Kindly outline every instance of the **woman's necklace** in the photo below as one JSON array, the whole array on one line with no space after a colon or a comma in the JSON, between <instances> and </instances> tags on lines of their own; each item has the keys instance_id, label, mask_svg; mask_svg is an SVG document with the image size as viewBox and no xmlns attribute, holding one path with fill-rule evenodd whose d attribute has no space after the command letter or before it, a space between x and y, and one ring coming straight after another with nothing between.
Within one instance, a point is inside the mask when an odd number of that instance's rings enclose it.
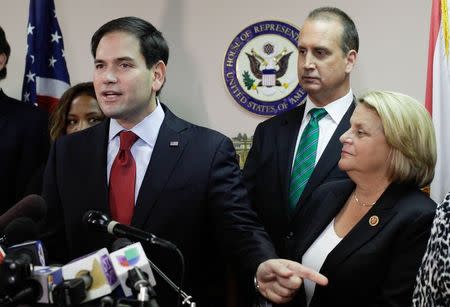
<instances>
[{"instance_id":1,"label":"woman's necklace","mask_svg":"<svg viewBox=\"0 0 450 307\"><path fill-rule=\"evenodd\" d=\"M376 203L376 201L371 204L362 203L361 201L361 204L356 194L356 191L354 191L353 194L353 196L355 200L357 205L364 207L371 207L375 205Z\"/></svg>"}]
</instances>

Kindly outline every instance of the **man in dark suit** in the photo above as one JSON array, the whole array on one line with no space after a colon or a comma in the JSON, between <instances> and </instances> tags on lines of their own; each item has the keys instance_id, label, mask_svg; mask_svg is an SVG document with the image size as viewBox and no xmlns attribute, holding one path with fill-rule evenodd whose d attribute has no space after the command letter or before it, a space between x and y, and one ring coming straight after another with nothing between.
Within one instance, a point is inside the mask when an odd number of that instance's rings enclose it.
<instances>
[{"instance_id":1,"label":"man in dark suit","mask_svg":"<svg viewBox=\"0 0 450 307\"><path fill-rule=\"evenodd\" d=\"M30 179L37 170L47 159L49 148L48 123L48 117L46 113L33 106L25 104L15 99L8 97L0 87L0 161L2 161L0 165L0 216L29 192L34 193L40 193L40 186L35 190L27 190ZM11 50L6 38L5 33L0 26L0 81L7 77L7 65Z\"/></svg>"},{"instance_id":2,"label":"man in dark suit","mask_svg":"<svg viewBox=\"0 0 450 307\"><path fill-rule=\"evenodd\" d=\"M296 218L305 205L312 192L323 183L347 176L337 166L340 156L342 145L338 139L349 127L349 120L354 108L353 95L350 85L350 74L356 62L359 43L357 30L352 20L343 12L336 8L324 7L312 11L308 16L300 32L299 38L298 77L301 85L308 95L305 103L292 110L265 121L258 125L254 134L253 145L249 153L243 172L244 182L248 190L251 203L260 217L276 248L277 253L283 257L290 257L293 244L293 224L301 222ZM315 139L313 151L305 151L302 133L309 129L312 109L325 110L324 115L318 122L318 138ZM303 175L301 184L295 183L297 173ZM312 158L309 166L300 163Z\"/></svg>"},{"instance_id":3,"label":"man in dark suit","mask_svg":"<svg viewBox=\"0 0 450 307\"><path fill-rule=\"evenodd\" d=\"M175 116L157 97L165 81L168 46L161 33L146 21L133 17L124 17L107 22L94 35L91 42L92 55L95 59L94 85L101 110L109 119L94 127L56 140L50 154L44 178L44 195L49 207L48 225L53 227L54 235L47 240L49 255L57 256L64 261L103 247L110 247L112 238L104 234L92 232L82 227L81 223L84 213L89 210L98 210L110 214L114 219L155 234L176 244L184 255L186 265L185 292L192 295L199 306L222 306L226 300L220 287L214 287L221 278L225 260L239 261L243 276L256 276L255 281L266 296L276 301L284 301L301 283L300 277L308 276L324 284L324 278L289 260L267 260L276 256L273 246L249 205L246 191L240 180L240 172L231 141L218 132L191 124ZM180 268L179 261L175 252L156 246L147 249L148 255L169 277L178 283ZM156 290L160 306L176 306L176 292L166 286L165 282L157 277Z\"/></svg>"}]
</instances>

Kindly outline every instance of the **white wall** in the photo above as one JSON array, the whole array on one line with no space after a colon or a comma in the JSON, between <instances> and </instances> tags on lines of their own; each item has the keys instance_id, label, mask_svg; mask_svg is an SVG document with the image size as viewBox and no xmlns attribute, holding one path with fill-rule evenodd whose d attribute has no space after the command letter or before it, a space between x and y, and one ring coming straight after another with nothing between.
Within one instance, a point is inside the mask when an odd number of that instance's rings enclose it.
<instances>
[{"instance_id":1,"label":"white wall","mask_svg":"<svg viewBox=\"0 0 450 307\"><path fill-rule=\"evenodd\" d=\"M360 33L360 48L358 64L352 76L353 88L356 94L370 88L387 89L403 92L423 102L425 94L426 69L431 1L389 0L337 0L333 1L315 0L280 1L258 0L128 0L55 0L56 10L65 43L66 59L72 84L92 79L93 61L89 51L90 38L96 29L105 22L117 17L134 15L148 20L163 32L171 49L167 81L161 99L168 104L175 113L191 121L220 131L231 137L242 131L252 135L257 123L266 118L251 113L237 105L226 90L222 75L222 63L225 52L233 37L247 26L261 20L276 19L300 26L309 11L316 7L328 5L340 7L354 19ZM8 66L8 77L0 85L10 96L20 98L25 61L26 39L26 28L28 17L28 0L2 0L0 11L0 24L5 31L13 51Z\"/></svg>"}]
</instances>

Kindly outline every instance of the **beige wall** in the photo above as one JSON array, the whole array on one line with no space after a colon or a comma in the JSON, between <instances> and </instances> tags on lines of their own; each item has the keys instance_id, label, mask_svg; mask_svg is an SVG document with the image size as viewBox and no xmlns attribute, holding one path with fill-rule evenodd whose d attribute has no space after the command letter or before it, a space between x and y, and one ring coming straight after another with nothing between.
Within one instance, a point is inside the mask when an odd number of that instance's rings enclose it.
<instances>
[{"instance_id":1,"label":"beige wall","mask_svg":"<svg viewBox=\"0 0 450 307\"><path fill-rule=\"evenodd\" d=\"M300 26L309 10L319 6L328 5L336 6L347 12L356 22L360 36L360 56L352 78L353 87L356 94L370 88L397 90L406 93L422 101L425 95L425 87L429 24L431 1L387 0L342 0L338 1L308 0L285 1L251 0L133 0L55 0L57 14L64 38L67 62L72 84L92 79L93 62L89 50L89 43L92 34L100 25L115 17L134 15L148 20L161 30L169 42L171 53L169 61L168 80L161 98L179 115L191 121L220 131L231 137L242 131L252 136L256 124L266 118L249 113L236 104L226 90L222 75L222 64L225 51L235 35L248 25L261 20L278 19ZM26 39L26 28L28 17L28 0L2 0L0 11L0 24L5 30L12 49L7 79L1 82L0 86L10 95L16 98L20 96L25 61Z\"/></svg>"}]
</instances>

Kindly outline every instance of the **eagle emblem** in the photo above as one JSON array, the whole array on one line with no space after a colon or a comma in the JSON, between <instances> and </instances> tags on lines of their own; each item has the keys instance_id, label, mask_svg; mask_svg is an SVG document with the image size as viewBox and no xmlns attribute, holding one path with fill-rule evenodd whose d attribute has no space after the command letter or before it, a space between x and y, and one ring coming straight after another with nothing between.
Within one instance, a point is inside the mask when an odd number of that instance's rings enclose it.
<instances>
[{"instance_id":1,"label":"eagle emblem","mask_svg":"<svg viewBox=\"0 0 450 307\"><path fill-rule=\"evenodd\" d=\"M269 20L255 23L247 27L234 37L225 54L223 69L224 80L230 94L239 105L254 113L262 115L275 115L293 108L303 102L306 94L298 83L297 72L297 61L298 53L297 44L299 33L299 29L287 23L274 20Z\"/></svg>"},{"instance_id":2,"label":"eagle emblem","mask_svg":"<svg viewBox=\"0 0 450 307\"><path fill-rule=\"evenodd\" d=\"M256 80L252 79L251 78L248 72L244 72L243 78L248 82L244 81L248 90L263 86L269 87L278 86L284 86L278 79L284 76L287 70L290 56L292 55L292 51L288 53L286 47L279 53L271 57L274 52L274 46L270 43L266 43L263 47L263 51L269 57L264 57L260 55L253 49L251 49L251 53L246 53L250 63L250 68L253 76L260 81L255 83Z\"/></svg>"}]
</instances>

